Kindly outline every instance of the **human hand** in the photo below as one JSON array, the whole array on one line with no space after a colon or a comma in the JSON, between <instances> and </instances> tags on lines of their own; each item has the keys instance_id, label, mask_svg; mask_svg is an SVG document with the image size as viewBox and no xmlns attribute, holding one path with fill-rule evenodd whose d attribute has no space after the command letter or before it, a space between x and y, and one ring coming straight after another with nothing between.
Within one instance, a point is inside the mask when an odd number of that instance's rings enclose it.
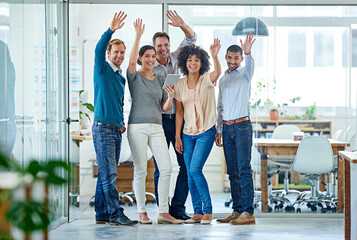
<instances>
[{"instance_id":1,"label":"human hand","mask_svg":"<svg viewBox=\"0 0 357 240\"><path fill-rule=\"evenodd\" d=\"M241 43L241 47L244 53L246 54L250 54L252 46L256 39L255 39L253 34L251 33L247 34L244 44L241 39L240 41ZM254 41L253 39L254 37Z\"/></svg>"},{"instance_id":2,"label":"human hand","mask_svg":"<svg viewBox=\"0 0 357 240\"><path fill-rule=\"evenodd\" d=\"M119 13L115 13L114 17L113 18L110 26L110 30L113 32L118 29L119 29L124 25L124 21L127 16L127 14L125 14L125 12L120 11Z\"/></svg>"},{"instance_id":3,"label":"human hand","mask_svg":"<svg viewBox=\"0 0 357 240\"><path fill-rule=\"evenodd\" d=\"M170 11L167 11L166 15L171 22L168 22L169 25L176 27L182 27L185 23L182 18L178 15L176 11L168 10Z\"/></svg>"},{"instance_id":4,"label":"human hand","mask_svg":"<svg viewBox=\"0 0 357 240\"><path fill-rule=\"evenodd\" d=\"M216 39L215 37L214 42L211 46L210 44L210 50L212 58L218 57L217 56L219 51L221 47L220 42L220 41L217 37Z\"/></svg>"},{"instance_id":5,"label":"human hand","mask_svg":"<svg viewBox=\"0 0 357 240\"><path fill-rule=\"evenodd\" d=\"M171 86L167 84L164 88L164 89L168 95L168 100L172 100L174 95L174 92L176 88L176 85L175 82L172 88Z\"/></svg>"},{"instance_id":6,"label":"human hand","mask_svg":"<svg viewBox=\"0 0 357 240\"><path fill-rule=\"evenodd\" d=\"M180 153L181 155L183 152L183 144L181 138L177 137L176 136L175 143L175 147L176 151Z\"/></svg>"},{"instance_id":7,"label":"human hand","mask_svg":"<svg viewBox=\"0 0 357 240\"><path fill-rule=\"evenodd\" d=\"M215 142L218 147L222 147L223 146L222 142L221 138L222 139L221 133L217 133L215 137Z\"/></svg>"},{"instance_id":8,"label":"human hand","mask_svg":"<svg viewBox=\"0 0 357 240\"><path fill-rule=\"evenodd\" d=\"M137 35L140 36L143 34L145 28L145 24L142 24L142 19L138 18L139 19L135 20L134 25L135 30Z\"/></svg>"},{"instance_id":9,"label":"human hand","mask_svg":"<svg viewBox=\"0 0 357 240\"><path fill-rule=\"evenodd\" d=\"M120 130L121 134L122 134L126 131L126 127L123 125Z\"/></svg>"}]
</instances>

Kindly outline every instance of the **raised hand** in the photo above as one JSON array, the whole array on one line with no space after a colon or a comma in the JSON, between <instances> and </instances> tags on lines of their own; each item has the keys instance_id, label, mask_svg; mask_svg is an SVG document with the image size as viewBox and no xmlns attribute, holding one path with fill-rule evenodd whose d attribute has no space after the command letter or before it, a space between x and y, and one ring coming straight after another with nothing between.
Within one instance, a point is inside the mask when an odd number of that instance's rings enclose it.
<instances>
[{"instance_id":1,"label":"raised hand","mask_svg":"<svg viewBox=\"0 0 357 240\"><path fill-rule=\"evenodd\" d=\"M220 41L217 37L216 39L215 37L214 42L211 46L210 44L210 50L212 58L216 58L221 47L220 42Z\"/></svg>"},{"instance_id":2,"label":"raised hand","mask_svg":"<svg viewBox=\"0 0 357 240\"><path fill-rule=\"evenodd\" d=\"M174 92L176 88L176 85L175 82L172 88L171 86L167 84L164 88L164 89L168 95L168 100L172 100L174 95Z\"/></svg>"},{"instance_id":3,"label":"raised hand","mask_svg":"<svg viewBox=\"0 0 357 240\"><path fill-rule=\"evenodd\" d=\"M178 15L176 11L175 11L169 10L171 11L167 11L166 15L171 22L167 23L170 25L176 27L181 27L185 25L185 23L183 19Z\"/></svg>"},{"instance_id":4,"label":"raised hand","mask_svg":"<svg viewBox=\"0 0 357 240\"><path fill-rule=\"evenodd\" d=\"M138 18L139 19L135 20L134 25L135 30L137 35L141 36L143 34L145 27L145 23L143 26L142 21L142 19Z\"/></svg>"},{"instance_id":5,"label":"raised hand","mask_svg":"<svg viewBox=\"0 0 357 240\"><path fill-rule=\"evenodd\" d=\"M124 25L124 21L127 16L127 14L125 14L125 12L120 11L119 13L115 13L114 17L113 18L110 26L110 30L114 32L115 30L119 29Z\"/></svg>"},{"instance_id":6,"label":"raised hand","mask_svg":"<svg viewBox=\"0 0 357 240\"><path fill-rule=\"evenodd\" d=\"M241 43L241 47L244 53L246 54L250 54L252 46L256 39L255 39L253 34L252 33L248 33L250 34L247 34L244 44L241 39L240 41ZM254 37L254 41L253 39Z\"/></svg>"}]
</instances>

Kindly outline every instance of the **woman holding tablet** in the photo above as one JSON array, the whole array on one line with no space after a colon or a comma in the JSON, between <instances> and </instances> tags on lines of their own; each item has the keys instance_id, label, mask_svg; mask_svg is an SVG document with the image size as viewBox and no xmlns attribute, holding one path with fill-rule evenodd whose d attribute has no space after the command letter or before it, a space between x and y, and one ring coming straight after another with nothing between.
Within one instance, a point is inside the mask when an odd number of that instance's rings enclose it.
<instances>
[{"instance_id":1,"label":"woman holding tablet","mask_svg":"<svg viewBox=\"0 0 357 240\"><path fill-rule=\"evenodd\" d=\"M176 105L176 133L180 133L183 121L185 121L183 131L182 140L180 134L176 134L176 142L175 147L178 152L183 153L187 171L189 188L191 195L194 211L194 216L190 219L186 220L185 223L193 223L210 224L212 217L212 205L207 182L202 172L203 167L207 159L212 148L216 133L216 129L215 125L217 120L216 113L216 106L214 86L221 72L221 67L217 55L220 49L220 41L216 38L210 47L210 51L214 62L214 71L209 74L209 57L206 51L197 46L193 45L183 47L180 52L178 58L178 66L182 72L186 77L179 80L175 93Z\"/></svg>"},{"instance_id":2,"label":"woman holding tablet","mask_svg":"<svg viewBox=\"0 0 357 240\"><path fill-rule=\"evenodd\" d=\"M161 107L164 111L168 111L172 104L175 86L172 89L169 85L162 88L165 80L162 76L155 75L152 71L154 65L156 61L156 56L155 47L148 45L143 46L138 52L140 39L144 31L145 25L142 25L142 19L137 19L134 23L136 35L131 52L127 74L127 78L132 100L132 104L129 116L128 129L128 138L133 158L134 166L134 189L139 215L139 223L151 224L152 222L147 214L145 206L145 183L147 172L147 146L149 146L155 158L159 168L160 173L159 184L159 210L158 223L164 222L178 224L184 221L173 218L169 213L168 199L170 180L172 170L170 157L162 126ZM137 61L143 68L136 72L136 65Z\"/></svg>"}]
</instances>

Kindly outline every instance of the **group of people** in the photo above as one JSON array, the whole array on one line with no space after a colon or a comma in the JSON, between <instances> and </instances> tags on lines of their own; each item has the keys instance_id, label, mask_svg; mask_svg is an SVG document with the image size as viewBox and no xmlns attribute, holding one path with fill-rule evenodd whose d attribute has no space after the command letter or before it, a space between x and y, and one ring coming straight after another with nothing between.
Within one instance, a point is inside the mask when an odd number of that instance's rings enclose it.
<instances>
[{"instance_id":1,"label":"group of people","mask_svg":"<svg viewBox=\"0 0 357 240\"><path fill-rule=\"evenodd\" d=\"M139 17L134 23L135 37L129 60L126 79L121 73L120 67L124 60L126 48L124 42L118 39L111 39L112 34L123 27L126 14L121 11L115 14L109 28L102 36L95 49L94 80L94 123L92 129L93 138L98 164L98 177L95 196L96 223L118 225L152 224L152 220L148 216L145 205L145 181L147 173L147 146L151 149L155 162L155 192L158 202L159 210L158 223L169 223L173 224L188 223L210 224L212 220L212 205L208 185L202 171L215 141L218 146L223 147L232 191L233 213L226 218L216 220L221 223L244 224L255 224L253 204L254 191L250 159L252 140L252 129L249 117L249 107L250 87L254 69L254 61L250 53L255 40L253 34L248 34L242 46L233 45L228 48L225 56L228 66L227 70L219 81L219 94L217 107L215 97L215 87L221 72L221 67L217 56L221 47L219 39L215 39L209 50L213 61L213 71L210 72L209 55L205 50L195 45L197 37L195 33L175 11L168 11L166 15L170 21L169 25L180 28L186 36L176 51L170 53L170 39L168 34L164 32L155 33L153 37L153 45L146 45L139 48L140 40L146 26ZM117 169L120 154L122 135L126 130L123 112L124 90L127 79L132 101L128 122L128 138L134 166L134 191L139 214L138 221L129 219L119 204L118 191L116 187ZM169 191L172 166L168 149L171 142L175 148L179 170L173 197L169 205ZM184 75L177 84L163 86L167 74L176 74L180 72ZM194 214L191 218L186 213L185 204L189 191L191 195ZM246 67L239 66L246 57ZM137 70L137 63L142 67Z\"/></svg>"}]
</instances>

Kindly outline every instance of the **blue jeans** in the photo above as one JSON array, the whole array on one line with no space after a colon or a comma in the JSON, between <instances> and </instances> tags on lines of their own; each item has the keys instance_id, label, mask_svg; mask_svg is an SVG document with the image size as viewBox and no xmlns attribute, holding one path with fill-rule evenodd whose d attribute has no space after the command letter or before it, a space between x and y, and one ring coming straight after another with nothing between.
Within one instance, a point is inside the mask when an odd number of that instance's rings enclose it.
<instances>
[{"instance_id":1,"label":"blue jeans","mask_svg":"<svg viewBox=\"0 0 357 240\"><path fill-rule=\"evenodd\" d=\"M215 137L216 131L215 126L203 133L195 136L183 134L182 136L184 160L186 165L188 178L188 184L191 195L194 210L194 214L212 214L212 206L211 199L207 182L203 174L202 170L205 163L209 155L213 145Z\"/></svg>"},{"instance_id":2,"label":"blue jeans","mask_svg":"<svg viewBox=\"0 0 357 240\"><path fill-rule=\"evenodd\" d=\"M123 209L119 204L119 196L116 185L117 174L117 170L121 147L122 135L120 131L120 128L112 125L99 125L95 122L92 127L93 140L95 149L98 166L98 176L95 197L95 203L96 219L99 220L108 219L112 221L123 215Z\"/></svg>"},{"instance_id":3,"label":"blue jeans","mask_svg":"<svg viewBox=\"0 0 357 240\"><path fill-rule=\"evenodd\" d=\"M223 146L227 168L227 172L229 176L231 190L231 194L233 202L233 211L240 214L244 212L250 214L254 214L253 202L254 194L254 190L251 163L252 131L252 126L250 120L230 125L223 125L222 137L223 139Z\"/></svg>"},{"instance_id":4,"label":"blue jeans","mask_svg":"<svg viewBox=\"0 0 357 240\"><path fill-rule=\"evenodd\" d=\"M189 190L188 185L187 175L187 171L184 160L183 154L179 153L175 150L178 166L179 164L179 172L177 177L174 195L171 201L170 209L170 213L185 212L185 205ZM170 115L173 117L169 119L169 115L162 114L162 122L168 148L171 142L175 149L175 132L176 132L175 125L175 115ZM156 163L154 158L155 168L154 178L155 190L155 194L157 200L158 198L158 182L160 174L159 170Z\"/></svg>"}]
</instances>

